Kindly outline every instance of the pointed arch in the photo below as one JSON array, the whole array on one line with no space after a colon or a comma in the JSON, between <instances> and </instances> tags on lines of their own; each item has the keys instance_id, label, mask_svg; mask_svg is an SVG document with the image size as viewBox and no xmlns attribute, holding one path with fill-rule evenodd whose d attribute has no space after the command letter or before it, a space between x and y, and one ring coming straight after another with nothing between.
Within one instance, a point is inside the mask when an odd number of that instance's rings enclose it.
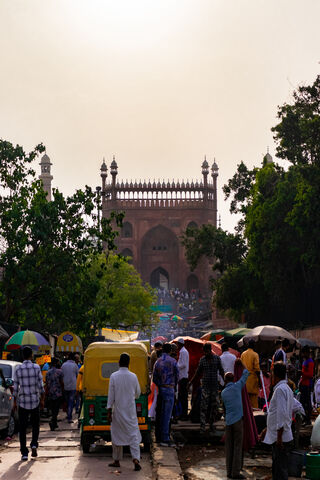
<instances>
[{"instance_id":1,"label":"pointed arch","mask_svg":"<svg viewBox=\"0 0 320 480\"><path fill-rule=\"evenodd\" d=\"M161 267L159 267L152 271L150 278L150 283L153 288L162 288L166 290L170 289L169 288L169 275L167 271Z\"/></svg>"},{"instance_id":2,"label":"pointed arch","mask_svg":"<svg viewBox=\"0 0 320 480\"><path fill-rule=\"evenodd\" d=\"M198 228L198 226L196 222L194 221L190 221L187 226L187 228L191 229L192 228Z\"/></svg>"},{"instance_id":3,"label":"pointed arch","mask_svg":"<svg viewBox=\"0 0 320 480\"><path fill-rule=\"evenodd\" d=\"M132 238L133 236L133 228L131 223L129 222L124 222L121 231L121 237L126 238Z\"/></svg>"}]
</instances>

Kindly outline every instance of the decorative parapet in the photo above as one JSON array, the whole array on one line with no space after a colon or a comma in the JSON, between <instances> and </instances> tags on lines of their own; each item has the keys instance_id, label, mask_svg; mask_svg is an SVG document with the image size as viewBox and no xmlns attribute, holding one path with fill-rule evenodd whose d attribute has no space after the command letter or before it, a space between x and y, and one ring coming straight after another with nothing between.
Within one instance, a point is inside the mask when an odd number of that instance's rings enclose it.
<instances>
[{"instance_id":1,"label":"decorative parapet","mask_svg":"<svg viewBox=\"0 0 320 480\"><path fill-rule=\"evenodd\" d=\"M212 183L208 182L209 166L205 158L202 167L203 181L193 180L161 181L152 180L127 181L116 182L116 177L119 170L114 158L110 170L112 177L112 183L105 183L105 177L103 178L102 193L104 208L132 209L139 208L203 208L216 209L216 178L218 175L218 168L215 162L212 167Z\"/></svg>"}]
</instances>

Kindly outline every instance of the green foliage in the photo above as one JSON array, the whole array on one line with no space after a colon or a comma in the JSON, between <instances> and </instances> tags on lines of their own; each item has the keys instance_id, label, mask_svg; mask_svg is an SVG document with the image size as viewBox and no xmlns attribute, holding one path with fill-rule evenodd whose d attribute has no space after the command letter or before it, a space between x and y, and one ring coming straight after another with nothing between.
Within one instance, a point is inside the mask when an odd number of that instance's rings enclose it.
<instances>
[{"instance_id":1,"label":"green foliage","mask_svg":"<svg viewBox=\"0 0 320 480\"><path fill-rule=\"evenodd\" d=\"M240 213L245 214L247 210L248 203L250 198L250 194L257 170L257 168L254 168L250 171L242 161L237 167L237 171L233 177L228 182L223 188L223 191L225 195L225 199L229 199L232 194L233 197L231 201L230 208L230 213Z\"/></svg>"},{"instance_id":2,"label":"green foliage","mask_svg":"<svg viewBox=\"0 0 320 480\"><path fill-rule=\"evenodd\" d=\"M271 129L275 133L274 137L278 145L277 148L277 156L290 162L294 165L302 165L311 164L320 166L320 74L311 86L300 86L293 94L293 104L285 104L278 109L278 116L280 123Z\"/></svg>"},{"instance_id":3,"label":"green foliage","mask_svg":"<svg viewBox=\"0 0 320 480\"><path fill-rule=\"evenodd\" d=\"M90 277L94 280L98 281L99 287L94 308L90 311L93 326L100 328L107 325L112 328L116 328L120 325L125 327L134 326L138 326L142 328L149 326L154 320L155 313L151 311L151 305L156 302L156 292L148 285L143 285L141 278L133 266L128 263L125 259L111 253L107 258L103 255L93 257L90 263Z\"/></svg>"},{"instance_id":4,"label":"green foliage","mask_svg":"<svg viewBox=\"0 0 320 480\"><path fill-rule=\"evenodd\" d=\"M95 211L97 207L96 194L90 187L76 191L73 195L66 197L56 189L52 201L48 202L40 181L36 180L35 173L31 166L37 155L45 150L41 144L27 155L19 145L15 147L7 141L0 141L0 239L1 243L0 262L2 277L0 284L0 305L2 318L8 322L19 323L25 327L56 332L66 328L72 328L78 331L88 331L92 319L87 312L94 307L100 285L93 280L89 270L88 261L103 251L103 245L111 252L115 247L114 241L117 233L113 228L114 224L121 226L123 215L113 213L109 219L102 219L101 224L97 226Z\"/></svg>"},{"instance_id":5,"label":"green foliage","mask_svg":"<svg viewBox=\"0 0 320 480\"><path fill-rule=\"evenodd\" d=\"M228 262L214 285L216 303L219 308L230 311L236 318L240 318L244 312L250 325L270 323L291 327L318 323L320 315L319 293L320 289L320 95L320 75L312 85L300 87L293 95L293 104L284 104L278 111L279 123L272 129L277 143L277 156L290 162L289 168L285 170L277 164L267 162L265 157L261 167L250 170L242 163L238 165L237 172L224 188L225 198L231 198L230 213L241 213L242 217L238 225L239 245L244 243L248 246L247 254L239 256L240 262ZM196 265L202 253L212 259L215 254L219 263L219 250L203 248L199 238L199 246L195 245L189 254L192 265Z\"/></svg>"},{"instance_id":6,"label":"green foliage","mask_svg":"<svg viewBox=\"0 0 320 480\"><path fill-rule=\"evenodd\" d=\"M199 228L188 228L182 237L182 243L186 249L186 257L191 269L194 270L202 257L207 257L213 264L213 270L222 273L231 265L238 265L241 261L246 251L246 247L244 242L240 235L228 233L210 224L206 224Z\"/></svg>"}]
</instances>

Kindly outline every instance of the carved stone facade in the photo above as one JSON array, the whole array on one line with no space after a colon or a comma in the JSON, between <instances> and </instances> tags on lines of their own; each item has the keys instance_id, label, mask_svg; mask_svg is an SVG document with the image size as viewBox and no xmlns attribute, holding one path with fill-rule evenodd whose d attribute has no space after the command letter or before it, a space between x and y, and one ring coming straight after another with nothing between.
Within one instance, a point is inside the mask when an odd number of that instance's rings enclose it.
<instances>
[{"instance_id":1,"label":"carved stone facade","mask_svg":"<svg viewBox=\"0 0 320 480\"><path fill-rule=\"evenodd\" d=\"M100 170L102 179L102 215L108 217L111 211L125 211L125 217L122 230L117 242L118 252L126 256L132 257L132 262L144 281L150 283L153 287L178 288L183 291L187 290L198 289L203 293L208 292L209 288L208 282L212 271L207 261L203 260L194 272L191 272L185 258L185 252L180 240L182 234L188 226L198 226L209 223L217 226L217 188L218 166L214 161L211 170L212 182L208 182L209 166L205 158L202 167L202 181L153 182L149 181L129 182L117 182L118 167L114 158L110 166L111 182L107 182L108 174L107 166L104 160Z\"/></svg>"}]
</instances>

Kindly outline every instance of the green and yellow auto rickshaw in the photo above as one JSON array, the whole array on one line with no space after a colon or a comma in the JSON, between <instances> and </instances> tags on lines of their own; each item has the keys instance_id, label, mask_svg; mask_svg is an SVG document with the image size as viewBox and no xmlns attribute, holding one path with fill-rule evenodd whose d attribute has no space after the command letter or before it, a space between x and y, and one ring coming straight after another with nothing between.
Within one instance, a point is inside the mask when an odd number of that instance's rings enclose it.
<instances>
[{"instance_id":1,"label":"green and yellow auto rickshaw","mask_svg":"<svg viewBox=\"0 0 320 480\"><path fill-rule=\"evenodd\" d=\"M149 389L148 360L147 349L142 343L124 342L109 343L107 342L96 342L89 345L85 352L84 359L83 390L83 402L80 417L81 446L84 453L89 453L90 445L100 438L110 442L111 440L110 425L107 420L107 408L109 381L110 375L119 369L119 360L121 353L125 352L130 355L130 361L129 370L137 375L141 390L141 395L136 401L136 406L139 428L140 429L145 451L149 451L151 439L150 432L150 422L148 416L148 393Z\"/></svg>"}]
</instances>

